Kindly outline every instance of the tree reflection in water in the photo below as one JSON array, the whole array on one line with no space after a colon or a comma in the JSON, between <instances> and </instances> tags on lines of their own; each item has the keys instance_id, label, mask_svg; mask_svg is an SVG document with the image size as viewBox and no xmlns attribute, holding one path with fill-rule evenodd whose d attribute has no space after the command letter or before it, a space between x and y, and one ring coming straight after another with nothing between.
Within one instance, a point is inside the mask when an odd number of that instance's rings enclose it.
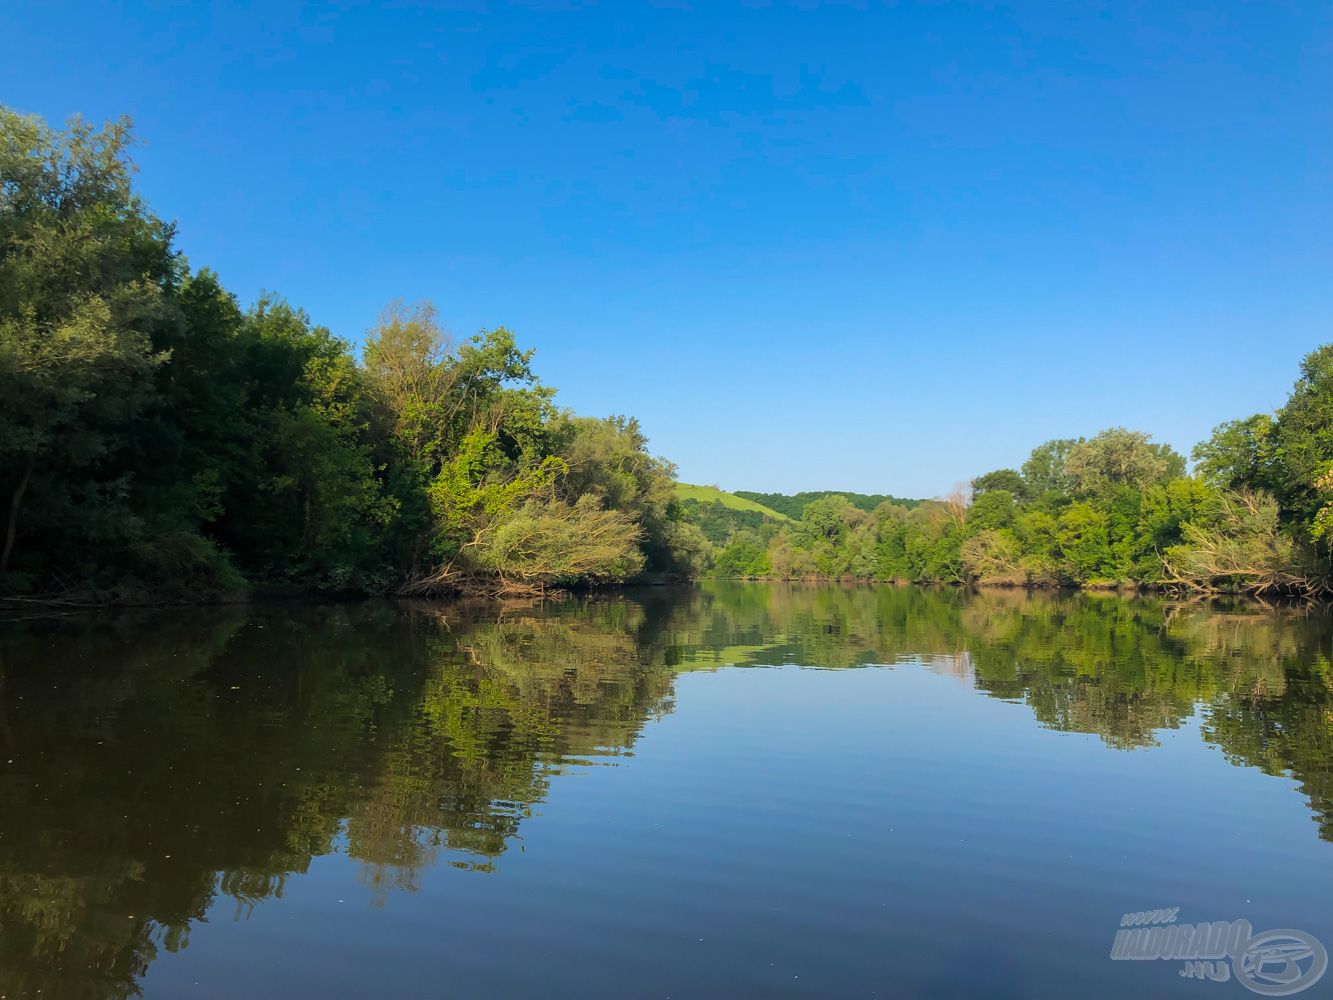
<instances>
[{"instance_id":1,"label":"tree reflection in water","mask_svg":"<svg viewBox=\"0 0 1333 1000\"><path fill-rule=\"evenodd\" d=\"M646 719L673 712L673 679L683 671L784 664L836 669L915 662L959 678L987 695L1025 703L1045 728L1095 734L1113 749L1146 747L1199 712L1203 736L1235 763L1297 778L1325 839L1333 840L1333 706L1329 619L1322 611L1173 603L1155 598L904 588L712 583L693 588L660 588L541 604L359 604L120 616L52 625L28 622L0 628L0 979L10 996L107 997L129 996L159 950L185 947L191 927L220 895L244 910L282 895L287 879L336 849L357 860L373 898L416 887L420 872L438 864L489 872L560 773L631 755Z\"/></svg>"}]
</instances>

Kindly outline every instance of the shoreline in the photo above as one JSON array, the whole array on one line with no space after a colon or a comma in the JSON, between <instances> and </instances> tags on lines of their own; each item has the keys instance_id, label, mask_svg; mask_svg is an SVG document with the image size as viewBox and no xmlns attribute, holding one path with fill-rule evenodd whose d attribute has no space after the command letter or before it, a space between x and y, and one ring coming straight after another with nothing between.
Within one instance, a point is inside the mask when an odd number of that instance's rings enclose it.
<instances>
[{"instance_id":1,"label":"shoreline","mask_svg":"<svg viewBox=\"0 0 1333 1000\"><path fill-rule=\"evenodd\" d=\"M379 600L405 601L446 604L464 601L489 601L526 600L542 602L574 596L606 595L642 589L696 586L706 582L812 586L920 588L1039 593L1174 597L1181 600L1238 599L1266 606L1277 604L1315 605L1328 603L1333 594L1296 592L1256 594L1243 590L1202 590L1120 581L1096 581L1082 584L985 579L970 581L920 581L850 577L709 576L668 578L658 576L615 583L547 588L543 591L506 592L493 588L425 596L398 592L326 591L308 588L260 586L248 591L209 595L169 596L149 593L121 596L95 596L95 592L71 591L47 595L0 595L0 622L27 620L12 615L27 611L33 619L121 610L242 607L263 604L358 603Z\"/></svg>"}]
</instances>

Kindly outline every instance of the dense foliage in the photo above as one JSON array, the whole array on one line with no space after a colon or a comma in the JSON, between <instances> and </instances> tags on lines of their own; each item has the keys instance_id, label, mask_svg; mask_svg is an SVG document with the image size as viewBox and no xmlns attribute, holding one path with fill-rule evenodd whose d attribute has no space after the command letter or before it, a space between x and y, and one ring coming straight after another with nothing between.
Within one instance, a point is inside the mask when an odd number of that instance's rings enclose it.
<instances>
[{"instance_id":1,"label":"dense foliage","mask_svg":"<svg viewBox=\"0 0 1333 1000\"><path fill-rule=\"evenodd\" d=\"M76 120L63 132L0 107L0 588L11 593L69 591L215 594L261 583L348 590L540 589L551 583L623 578L647 571L695 572L706 543L673 501L673 467L651 456L634 420L582 418L560 411L511 333L499 327L458 343L446 337L429 305L389 307L368 337L361 357L300 310L271 295L244 310L211 272L192 270L175 246L173 227L154 216L133 191L129 124L120 120L97 130Z\"/></svg>"},{"instance_id":2,"label":"dense foliage","mask_svg":"<svg viewBox=\"0 0 1333 1000\"><path fill-rule=\"evenodd\" d=\"M1329 590L1333 518L1333 345L1311 353L1288 403L1277 413L1226 423L1195 451L1193 473L1173 449L1126 428L1041 444L1020 469L992 470L945 500L907 501L881 495L823 493L722 495L699 488L679 498L672 465L652 456L634 419L577 417L559 409L512 333L501 326L457 343L444 334L432 306L392 304L369 333L360 353L275 295L244 309L209 270L192 270L175 245L173 227L154 216L132 189L128 123L119 120L97 130L76 120L63 132L0 107L0 593L178 593L200 598L263 584L364 592L541 591L551 584L623 580L647 573L1097 586L1162 586L1264 592Z\"/></svg>"},{"instance_id":3,"label":"dense foliage","mask_svg":"<svg viewBox=\"0 0 1333 1000\"><path fill-rule=\"evenodd\" d=\"M1288 403L1274 416L1261 415L1223 425L1194 452L1194 474L1187 474L1184 456L1138 432L1115 427L1090 438L1052 440L1037 447L1020 469L1000 469L979 476L947 498L909 505L889 500L869 510L845 495L822 495L797 509L798 523L739 522L735 516L701 508L689 510L713 544L713 573L725 577L829 578L1088 587L1177 587L1196 590L1317 593L1331 589L1330 530L1333 525L1333 345L1310 354ZM759 501L766 495L741 494Z\"/></svg>"}]
</instances>

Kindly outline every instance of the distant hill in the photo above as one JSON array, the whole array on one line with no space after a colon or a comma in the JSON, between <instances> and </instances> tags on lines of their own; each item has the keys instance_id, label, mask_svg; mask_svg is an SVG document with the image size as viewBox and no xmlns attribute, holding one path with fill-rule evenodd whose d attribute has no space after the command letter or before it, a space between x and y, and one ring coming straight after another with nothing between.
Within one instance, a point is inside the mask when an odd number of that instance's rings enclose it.
<instances>
[{"instance_id":1,"label":"distant hill","mask_svg":"<svg viewBox=\"0 0 1333 1000\"><path fill-rule=\"evenodd\" d=\"M681 483L676 483L676 496L683 501L696 501L701 504L717 503L729 509L759 515L777 521L792 521L791 516L771 508L753 499L759 494L740 495L722 490L715 486L706 486Z\"/></svg>"},{"instance_id":2,"label":"distant hill","mask_svg":"<svg viewBox=\"0 0 1333 1000\"><path fill-rule=\"evenodd\" d=\"M799 520L806 505L816 500L833 495L842 495L854 507L868 512L872 511L882 503L888 501L907 508L912 508L920 504L921 500L895 497L890 495L863 494L833 490L802 492L792 495L746 491L736 491L731 495L738 499L745 500L794 520Z\"/></svg>"}]
</instances>

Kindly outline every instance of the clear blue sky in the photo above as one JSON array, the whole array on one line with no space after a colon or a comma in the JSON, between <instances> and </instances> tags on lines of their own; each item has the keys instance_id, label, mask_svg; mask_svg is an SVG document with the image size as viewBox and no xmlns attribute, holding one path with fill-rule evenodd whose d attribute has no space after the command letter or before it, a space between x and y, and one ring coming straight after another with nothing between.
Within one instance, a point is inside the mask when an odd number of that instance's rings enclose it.
<instances>
[{"instance_id":1,"label":"clear blue sky","mask_svg":"<svg viewBox=\"0 0 1333 1000\"><path fill-rule=\"evenodd\" d=\"M1128 424L1186 450L1219 421L1280 405L1304 353L1333 335L1333 7L1327 3L1155 2L826 6L551 4L486 11L483 5L225 8L33 3L0 6L0 101L54 119L131 114L141 135L141 187L159 214L179 221L180 244L196 266L211 266L246 303L265 287L279 292L345 337L357 341L387 299L430 297L457 334L504 323L538 351L537 370L580 413L633 413L685 480L763 490L829 488L928 496L992 467L1018 464L1040 440Z\"/></svg>"}]
</instances>

